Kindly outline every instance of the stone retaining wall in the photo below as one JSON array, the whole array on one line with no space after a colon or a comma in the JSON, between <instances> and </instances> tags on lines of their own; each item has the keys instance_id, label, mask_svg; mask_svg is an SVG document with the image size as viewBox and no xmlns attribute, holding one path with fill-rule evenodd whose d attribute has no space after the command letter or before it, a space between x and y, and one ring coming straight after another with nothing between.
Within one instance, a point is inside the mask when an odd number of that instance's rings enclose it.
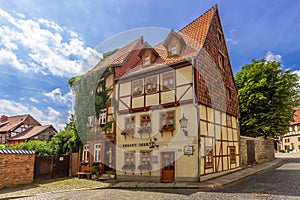
<instances>
[{"instance_id":1,"label":"stone retaining wall","mask_svg":"<svg viewBox=\"0 0 300 200\"><path fill-rule=\"evenodd\" d=\"M253 138L244 136L240 136L240 147L241 153L242 167L246 167L248 166L247 161L248 158L247 153L247 140L254 141L255 159L256 163L261 163L270 161L275 159L274 140L270 139L266 139L262 137L258 138Z\"/></svg>"}]
</instances>

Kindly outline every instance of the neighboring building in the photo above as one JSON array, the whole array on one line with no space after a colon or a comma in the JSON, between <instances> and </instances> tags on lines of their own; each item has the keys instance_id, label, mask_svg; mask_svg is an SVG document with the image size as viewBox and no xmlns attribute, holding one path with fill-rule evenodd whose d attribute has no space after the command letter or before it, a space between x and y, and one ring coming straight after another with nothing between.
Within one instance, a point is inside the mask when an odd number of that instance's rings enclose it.
<instances>
[{"instance_id":1,"label":"neighboring building","mask_svg":"<svg viewBox=\"0 0 300 200\"><path fill-rule=\"evenodd\" d=\"M31 116L29 114L25 114L27 115L11 116L10 117L3 115L0 119L0 130L1 144L16 144L24 142L30 140L38 140L47 141L53 136L56 131L51 125L43 126L36 120Z\"/></svg>"},{"instance_id":2,"label":"neighboring building","mask_svg":"<svg viewBox=\"0 0 300 200\"><path fill-rule=\"evenodd\" d=\"M47 125L43 126L35 126L31 127L19 134L13 137L7 139L9 144L17 144L22 143L26 141L32 140L49 141L53 135L57 132L55 129L52 125Z\"/></svg>"},{"instance_id":3,"label":"neighboring building","mask_svg":"<svg viewBox=\"0 0 300 200\"><path fill-rule=\"evenodd\" d=\"M118 179L140 179L166 182L179 181L198 181L202 178L207 178L222 172L228 172L240 168L239 131L238 125L239 109L237 91L234 81L225 39L221 24L217 6L214 6L198 18L177 32L172 29L165 40L153 47L141 38L136 40L117 51L103 62L101 62L91 71L95 73L100 69L110 66L109 74L101 77L110 81L112 90L106 109L106 123L112 121L114 129L112 138L107 137L103 130L94 130L96 138L88 138L83 150L82 159L89 162L99 160L105 165L107 165L108 154L115 163L111 166L116 170ZM116 146L108 150L106 142ZM112 99L116 100L117 107L111 104ZM95 117L90 116L90 120L98 123ZM109 109L114 117L109 118ZM90 128L95 126L91 123L86 126ZM101 111L97 119L101 119Z\"/></svg>"},{"instance_id":4,"label":"neighboring building","mask_svg":"<svg viewBox=\"0 0 300 200\"><path fill-rule=\"evenodd\" d=\"M289 132L282 137L282 150L285 150L285 152L300 152L300 106L296 108L295 107L294 119L293 123L292 121L289 128Z\"/></svg>"}]
</instances>

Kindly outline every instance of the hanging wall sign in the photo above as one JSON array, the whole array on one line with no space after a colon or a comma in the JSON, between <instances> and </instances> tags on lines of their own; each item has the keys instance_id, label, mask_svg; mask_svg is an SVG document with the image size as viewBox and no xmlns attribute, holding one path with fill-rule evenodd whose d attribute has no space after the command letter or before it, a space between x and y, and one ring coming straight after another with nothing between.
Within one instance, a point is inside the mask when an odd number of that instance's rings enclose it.
<instances>
[{"instance_id":1,"label":"hanging wall sign","mask_svg":"<svg viewBox=\"0 0 300 200\"><path fill-rule=\"evenodd\" d=\"M194 150L193 146L185 146L184 149L184 155L189 155L187 156L192 155L194 154Z\"/></svg>"}]
</instances>

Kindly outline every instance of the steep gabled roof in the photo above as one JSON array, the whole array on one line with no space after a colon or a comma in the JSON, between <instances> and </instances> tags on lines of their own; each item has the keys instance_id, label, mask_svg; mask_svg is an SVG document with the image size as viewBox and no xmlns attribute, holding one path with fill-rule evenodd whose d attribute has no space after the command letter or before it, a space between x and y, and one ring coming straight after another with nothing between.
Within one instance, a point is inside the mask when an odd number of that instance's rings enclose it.
<instances>
[{"instance_id":1,"label":"steep gabled roof","mask_svg":"<svg viewBox=\"0 0 300 200\"><path fill-rule=\"evenodd\" d=\"M24 115L14 116L8 117L8 119L6 125L5 125L1 127L0 128L0 132L6 132L10 131L14 129L23 123L28 116L31 116L28 114Z\"/></svg>"},{"instance_id":2,"label":"steep gabled roof","mask_svg":"<svg viewBox=\"0 0 300 200\"><path fill-rule=\"evenodd\" d=\"M214 14L216 9L217 9L217 6L216 5L214 6L199 17L189 24L180 30L178 33L183 36L190 38L190 40L188 40L190 46L192 41L193 44L194 42L198 43L196 45L200 47L204 44L205 39Z\"/></svg>"},{"instance_id":3,"label":"steep gabled roof","mask_svg":"<svg viewBox=\"0 0 300 200\"><path fill-rule=\"evenodd\" d=\"M8 139L9 140L24 140L29 139L36 136L44 131L49 128L52 128L56 133L56 131L53 127L52 125L46 125L44 126L36 126L29 128L25 131L13 137Z\"/></svg>"},{"instance_id":4,"label":"steep gabled roof","mask_svg":"<svg viewBox=\"0 0 300 200\"><path fill-rule=\"evenodd\" d=\"M199 52L203 45L210 26L213 19L214 14L218 6L215 5L199 17L189 24L176 33L174 30L176 36L177 35L180 40L182 39L185 44L180 54L181 55L169 57L168 52L164 45L166 41L171 36L169 34L166 39L155 46L154 47L155 50L159 55L155 62L145 68L143 67L141 62L134 68L122 78L126 78L126 77L135 75L136 74L145 72L149 70L152 70L158 67L162 66L166 66L186 61L196 56L198 52ZM170 33L172 33L172 29Z\"/></svg>"},{"instance_id":5,"label":"steep gabled roof","mask_svg":"<svg viewBox=\"0 0 300 200\"><path fill-rule=\"evenodd\" d=\"M95 71L104 69L108 67L109 66L120 66L124 64L129 56L134 50L140 42L143 42L143 37L141 37L133 41L119 49L114 53L102 61L101 61L90 71Z\"/></svg>"}]
</instances>

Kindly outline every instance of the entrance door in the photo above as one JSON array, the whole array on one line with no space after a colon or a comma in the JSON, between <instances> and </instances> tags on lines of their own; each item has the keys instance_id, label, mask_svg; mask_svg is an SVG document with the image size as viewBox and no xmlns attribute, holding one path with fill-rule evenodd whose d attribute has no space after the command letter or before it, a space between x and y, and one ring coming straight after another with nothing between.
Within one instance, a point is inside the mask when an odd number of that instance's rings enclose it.
<instances>
[{"instance_id":1,"label":"entrance door","mask_svg":"<svg viewBox=\"0 0 300 200\"><path fill-rule=\"evenodd\" d=\"M248 140L247 141L247 163L248 165L252 165L255 164L256 160L255 162L255 148L254 141Z\"/></svg>"},{"instance_id":2,"label":"entrance door","mask_svg":"<svg viewBox=\"0 0 300 200\"><path fill-rule=\"evenodd\" d=\"M175 165L174 156L174 152L165 152L161 153L162 162L161 181L164 182L173 182L175 179Z\"/></svg>"}]
</instances>

